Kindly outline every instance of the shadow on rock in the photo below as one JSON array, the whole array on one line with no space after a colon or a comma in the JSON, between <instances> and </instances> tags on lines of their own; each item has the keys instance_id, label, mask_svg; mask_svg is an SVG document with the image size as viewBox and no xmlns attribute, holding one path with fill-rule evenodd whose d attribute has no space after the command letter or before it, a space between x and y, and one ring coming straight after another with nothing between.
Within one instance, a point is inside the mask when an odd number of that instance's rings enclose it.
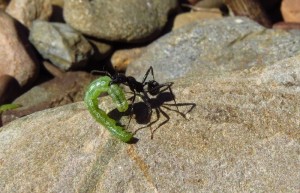
<instances>
[{"instance_id":1,"label":"shadow on rock","mask_svg":"<svg viewBox=\"0 0 300 193\"><path fill-rule=\"evenodd\" d=\"M147 105L143 102L134 103L133 105L130 105L127 111L122 113L115 109L108 113L108 116L117 121L119 126L121 122L119 122L122 116L130 116L129 121L126 126L127 129L130 124L132 117L134 117L137 123L146 125L139 128L134 131L135 135L139 131L145 128L150 127L151 133L151 140L155 132L159 128L165 124L170 120L170 117L165 110L172 111L177 113L186 119L186 114L193 110L197 105L194 103L165 103L168 102L174 101L174 97L172 93L168 92L158 94L156 97L150 99L149 103L151 104L151 109L149 110ZM183 106L191 106L186 112L179 111L178 107L182 107ZM153 112L155 112L156 116L155 120L151 121L151 117L153 116ZM156 123L159 125L153 129L152 127ZM163 117L165 119L158 124L158 123Z\"/></svg>"}]
</instances>

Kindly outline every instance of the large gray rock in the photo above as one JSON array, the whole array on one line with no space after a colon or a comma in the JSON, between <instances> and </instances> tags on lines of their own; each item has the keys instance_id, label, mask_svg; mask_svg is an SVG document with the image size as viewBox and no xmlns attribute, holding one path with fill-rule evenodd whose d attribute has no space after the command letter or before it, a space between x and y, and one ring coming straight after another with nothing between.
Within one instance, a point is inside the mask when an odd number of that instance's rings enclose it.
<instances>
[{"instance_id":1,"label":"large gray rock","mask_svg":"<svg viewBox=\"0 0 300 193\"><path fill-rule=\"evenodd\" d=\"M64 2L64 17L67 23L79 31L88 35L107 40L131 42L134 41L141 41L148 38L162 29L165 25L170 11L176 8L177 4L177 0L138 0L116 1L96 0L92 1L82 0L69 0Z\"/></svg>"},{"instance_id":2,"label":"large gray rock","mask_svg":"<svg viewBox=\"0 0 300 193\"><path fill-rule=\"evenodd\" d=\"M141 78L149 67L152 65L156 72L156 79L160 81L181 77L192 72L197 71L199 75L214 74L221 74L242 69L248 69L255 66L260 67L269 65L284 58L300 53L300 36L296 34L292 34L284 31L267 29L249 19L240 17L228 17L228 18L196 22L177 30L173 31L150 44L141 57L132 63L128 65L126 74Z\"/></svg>"},{"instance_id":3,"label":"large gray rock","mask_svg":"<svg viewBox=\"0 0 300 193\"><path fill-rule=\"evenodd\" d=\"M300 55L271 64L267 67L261 66L218 76L199 76L197 72L187 77L176 80L173 88L178 105L185 103L195 103L196 107L184 118L175 112L161 107L170 117L170 121L156 130L157 125L166 119L162 114L157 124L138 130L141 126L133 121L129 127L130 131L137 131L135 136L140 140L135 144L125 144L113 138L107 130L94 121L82 102L39 112L17 120L1 128L0 133L0 192L152 192L297 192L300 188L299 158L300 146L300 88ZM100 107L107 111L115 108L108 98L101 98ZM181 112L186 112L190 106L178 106ZM121 119L124 124L128 120ZM153 140L149 139L153 134Z\"/></svg>"},{"instance_id":4,"label":"large gray rock","mask_svg":"<svg viewBox=\"0 0 300 193\"><path fill-rule=\"evenodd\" d=\"M65 71L72 69L77 69L86 65L89 58L93 52L93 48L85 38L78 32L66 24L53 22L52 23L39 20L37 20L32 23L32 26L29 39L43 57L50 60L54 64L61 69Z\"/></svg>"}]
</instances>

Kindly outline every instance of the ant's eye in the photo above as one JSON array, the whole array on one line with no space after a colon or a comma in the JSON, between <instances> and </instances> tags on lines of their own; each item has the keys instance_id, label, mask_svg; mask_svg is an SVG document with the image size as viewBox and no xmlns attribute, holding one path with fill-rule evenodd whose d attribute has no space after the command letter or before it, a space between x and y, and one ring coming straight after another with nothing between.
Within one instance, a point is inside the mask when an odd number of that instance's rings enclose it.
<instances>
[{"instance_id":1,"label":"ant's eye","mask_svg":"<svg viewBox=\"0 0 300 193\"><path fill-rule=\"evenodd\" d=\"M149 81L149 87L152 89L160 85L159 84L159 83L155 81L151 81L150 83Z\"/></svg>"}]
</instances>

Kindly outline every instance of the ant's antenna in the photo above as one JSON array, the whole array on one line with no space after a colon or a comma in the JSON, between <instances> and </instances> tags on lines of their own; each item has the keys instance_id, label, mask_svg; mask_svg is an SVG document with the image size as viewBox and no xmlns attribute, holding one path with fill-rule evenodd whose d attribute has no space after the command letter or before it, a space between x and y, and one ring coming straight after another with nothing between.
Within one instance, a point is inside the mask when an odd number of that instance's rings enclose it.
<instances>
[{"instance_id":1,"label":"ant's antenna","mask_svg":"<svg viewBox=\"0 0 300 193\"><path fill-rule=\"evenodd\" d=\"M97 75L95 74L102 75L106 75L110 77L111 79L112 77L112 76L109 72L105 71L93 70L90 72L92 75Z\"/></svg>"}]
</instances>

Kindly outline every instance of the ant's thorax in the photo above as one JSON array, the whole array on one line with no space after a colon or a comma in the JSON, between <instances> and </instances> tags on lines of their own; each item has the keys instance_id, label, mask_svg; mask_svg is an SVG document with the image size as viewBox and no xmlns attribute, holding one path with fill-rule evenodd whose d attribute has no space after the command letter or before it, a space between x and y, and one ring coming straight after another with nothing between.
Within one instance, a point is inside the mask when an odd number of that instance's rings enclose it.
<instances>
[{"instance_id":1,"label":"ant's thorax","mask_svg":"<svg viewBox=\"0 0 300 193\"><path fill-rule=\"evenodd\" d=\"M139 92L139 93L144 91L144 84L140 82L137 81L134 77L128 76L127 79L127 83L130 89L134 92L134 91Z\"/></svg>"},{"instance_id":2,"label":"ant's thorax","mask_svg":"<svg viewBox=\"0 0 300 193\"><path fill-rule=\"evenodd\" d=\"M110 83L111 84L123 84L128 86L132 92L139 92L139 93L144 91L144 84L140 82L138 82L135 78L131 76L127 76L119 73L111 77L112 79Z\"/></svg>"},{"instance_id":3,"label":"ant's thorax","mask_svg":"<svg viewBox=\"0 0 300 193\"><path fill-rule=\"evenodd\" d=\"M112 79L110 83L111 84L125 84L127 81L127 77L123 74L116 73L118 74L114 75L111 77Z\"/></svg>"},{"instance_id":4,"label":"ant's thorax","mask_svg":"<svg viewBox=\"0 0 300 193\"><path fill-rule=\"evenodd\" d=\"M148 82L147 83L147 88L149 93L153 96L158 95L160 91L159 83L157 81L153 80L152 80Z\"/></svg>"}]
</instances>

